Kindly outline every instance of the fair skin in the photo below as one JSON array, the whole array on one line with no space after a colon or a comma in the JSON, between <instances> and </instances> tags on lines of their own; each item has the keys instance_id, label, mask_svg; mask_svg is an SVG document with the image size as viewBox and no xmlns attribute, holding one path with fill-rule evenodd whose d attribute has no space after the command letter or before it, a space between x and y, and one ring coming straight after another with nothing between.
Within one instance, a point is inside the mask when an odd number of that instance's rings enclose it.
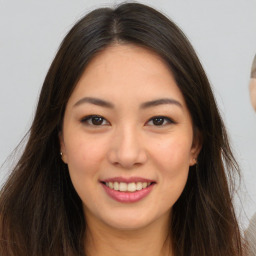
<instances>
[{"instance_id":1,"label":"fair skin","mask_svg":"<svg viewBox=\"0 0 256 256\"><path fill-rule=\"evenodd\" d=\"M256 78L251 78L250 81L250 95L251 103L255 111L256 111Z\"/></svg>"},{"instance_id":2,"label":"fair skin","mask_svg":"<svg viewBox=\"0 0 256 256\"><path fill-rule=\"evenodd\" d=\"M109 47L94 57L85 70L68 102L64 116L63 129L60 138L62 159L68 166L72 183L82 201L87 227L85 246L87 255L102 256L136 256L140 255L155 256L172 255L170 247L168 231L169 223L172 207L180 196L186 183L190 166L196 164L196 159L200 149L200 144L194 136L191 118L183 97L168 67L159 56L150 51L140 47L126 44L120 45L116 44Z\"/></svg>"}]
</instances>

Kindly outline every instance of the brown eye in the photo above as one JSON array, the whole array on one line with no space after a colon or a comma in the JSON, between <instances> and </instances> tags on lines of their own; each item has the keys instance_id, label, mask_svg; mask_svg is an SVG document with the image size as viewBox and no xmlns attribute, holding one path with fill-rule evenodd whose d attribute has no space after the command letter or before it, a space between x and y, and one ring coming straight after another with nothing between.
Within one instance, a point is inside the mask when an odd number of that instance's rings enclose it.
<instances>
[{"instance_id":1,"label":"brown eye","mask_svg":"<svg viewBox=\"0 0 256 256\"><path fill-rule=\"evenodd\" d=\"M161 117L157 117L157 118L152 119L153 124L158 126L159 125L163 125L163 124L165 120L165 119Z\"/></svg>"},{"instance_id":2,"label":"brown eye","mask_svg":"<svg viewBox=\"0 0 256 256\"><path fill-rule=\"evenodd\" d=\"M167 117L163 116L156 116L152 118L147 122L147 125L154 126L164 126L166 125L175 123L174 121Z\"/></svg>"},{"instance_id":3,"label":"brown eye","mask_svg":"<svg viewBox=\"0 0 256 256\"><path fill-rule=\"evenodd\" d=\"M95 125L102 125L102 124L104 120L102 117L94 116L96 117L92 117L91 120L92 124Z\"/></svg>"},{"instance_id":4,"label":"brown eye","mask_svg":"<svg viewBox=\"0 0 256 256\"><path fill-rule=\"evenodd\" d=\"M82 119L81 122L86 124L88 125L97 126L108 125L109 123L106 119L101 116L95 115L92 115L88 116Z\"/></svg>"}]
</instances>

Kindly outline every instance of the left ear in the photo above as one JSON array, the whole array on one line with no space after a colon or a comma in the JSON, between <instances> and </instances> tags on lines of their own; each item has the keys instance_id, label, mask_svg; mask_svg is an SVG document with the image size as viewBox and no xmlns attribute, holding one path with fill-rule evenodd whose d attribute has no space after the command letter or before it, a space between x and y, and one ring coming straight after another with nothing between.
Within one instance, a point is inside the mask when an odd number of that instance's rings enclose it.
<instances>
[{"instance_id":1,"label":"left ear","mask_svg":"<svg viewBox=\"0 0 256 256\"><path fill-rule=\"evenodd\" d=\"M190 166L192 166L196 164L197 164L197 159L202 147L203 141L202 134L197 130L199 129L195 129L194 131L193 144L192 142L191 153L190 162Z\"/></svg>"},{"instance_id":2,"label":"left ear","mask_svg":"<svg viewBox=\"0 0 256 256\"><path fill-rule=\"evenodd\" d=\"M60 154L63 162L67 164L67 160L66 151L65 145L62 132L59 132L58 138L59 136L60 150Z\"/></svg>"}]
</instances>

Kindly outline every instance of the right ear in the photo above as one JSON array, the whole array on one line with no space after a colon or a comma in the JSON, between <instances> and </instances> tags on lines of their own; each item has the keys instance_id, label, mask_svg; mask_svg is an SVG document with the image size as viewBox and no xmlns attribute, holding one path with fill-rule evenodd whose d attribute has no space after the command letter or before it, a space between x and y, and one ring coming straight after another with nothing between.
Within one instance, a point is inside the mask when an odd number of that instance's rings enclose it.
<instances>
[{"instance_id":1,"label":"right ear","mask_svg":"<svg viewBox=\"0 0 256 256\"><path fill-rule=\"evenodd\" d=\"M62 132L60 130L58 137L59 137L60 149L60 153L62 160L66 165L67 163L67 157L65 144Z\"/></svg>"},{"instance_id":2,"label":"right ear","mask_svg":"<svg viewBox=\"0 0 256 256\"><path fill-rule=\"evenodd\" d=\"M200 152L202 148L203 140L201 132L196 128L195 130L194 128L194 133L193 142L191 150L191 153L190 166L192 166L196 164L197 164L197 159Z\"/></svg>"}]
</instances>

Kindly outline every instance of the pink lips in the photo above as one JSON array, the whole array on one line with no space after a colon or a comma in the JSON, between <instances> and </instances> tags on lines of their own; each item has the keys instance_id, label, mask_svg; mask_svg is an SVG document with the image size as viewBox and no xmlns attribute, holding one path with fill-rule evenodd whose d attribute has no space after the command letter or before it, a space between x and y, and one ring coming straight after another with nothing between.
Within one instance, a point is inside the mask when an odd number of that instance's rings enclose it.
<instances>
[{"instance_id":1,"label":"pink lips","mask_svg":"<svg viewBox=\"0 0 256 256\"><path fill-rule=\"evenodd\" d=\"M121 177L117 177L109 179L103 180L102 179L101 183L104 189L109 196L113 199L119 202L124 203L131 203L139 201L146 197L152 190L155 184L155 181L142 178L138 177L125 178ZM133 183L142 182L152 183L147 187L133 192L125 192L119 191L112 189L106 185L106 182L119 182L130 183L135 182Z\"/></svg>"}]
</instances>

